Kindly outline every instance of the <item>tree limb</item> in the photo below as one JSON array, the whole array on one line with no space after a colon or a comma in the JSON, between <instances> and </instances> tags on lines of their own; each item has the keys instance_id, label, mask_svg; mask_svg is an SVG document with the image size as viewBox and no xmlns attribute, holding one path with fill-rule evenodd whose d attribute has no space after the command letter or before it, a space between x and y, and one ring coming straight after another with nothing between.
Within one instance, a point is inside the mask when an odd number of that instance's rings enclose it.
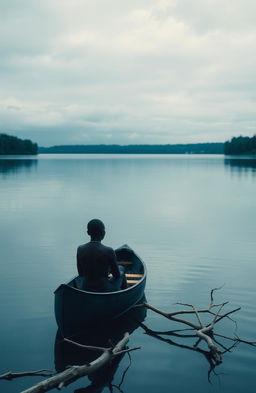
<instances>
[{"instance_id":1,"label":"tree limb","mask_svg":"<svg viewBox=\"0 0 256 393\"><path fill-rule=\"evenodd\" d=\"M11 380L15 378L17 378L27 376L51 376L55 373L53 371L45 369L41 369L41 370L32 371L24 372L13 373L9 371L1 375L0 374L0 379Z\"/></svg>"},{"instance_id":2,"label":"tree limb","mask_svg":"<svg viewBox=\"0 0 256 393\"><path fill-rule=\"evenodd\" d=\"M123 353L123 349L127 343L129 339L129 334L125 333L124 337L115 345L113 349L105 348L101 355L96 359L87 365L77 366L72 366L66 370L55 375L45 380L40 382L32 387L20 393L37 393L46 392L52 389L56 388L60 389L65 386L81 377L89 374L94 372L107 363L112 360L112 358L119 355ZM92 350L92 347L88 348ZM99 350L99 347L96 349ZM134 350L135 348L130 349ZM129 350L125 350L126 352Z\"/></svg>"},{"instance_id":3,"label":"tree limb","mask_svg":"<svg viewBox=\"0 0 256 393\"><path fill-rule=\"evenodd\" d=\"M195 330L198 337L206 342L209 348L213 358L216 363L221 363L221 352L215 344L210 332L212 332L216 323L227 317L227 318L231 319L229 315L241 309L240 307L230 311L224 314L220 314L223 307L229 302L224 302L220 304L214 304L214 300L213 295L215 291L220 289L224 286L220 286L222 287L212 289L210 293L210 303L208 308L202 309L196 309L193 304L181 303L175 303L184 306L192 308L192 310L181 310L167 313L147 303L144 303L138 306L147 308L161 315L170 320L180 323L184 324ZM208 313L214 316L211 322L205 326L204 326L200 317L200 313ZM197 320L198 324L176 316L182 314L194 314ZM212 309L218 307L218 310L214 313ZM196 346L198 345L200 341L197 341Z\"/></svg>"}]
</instances>

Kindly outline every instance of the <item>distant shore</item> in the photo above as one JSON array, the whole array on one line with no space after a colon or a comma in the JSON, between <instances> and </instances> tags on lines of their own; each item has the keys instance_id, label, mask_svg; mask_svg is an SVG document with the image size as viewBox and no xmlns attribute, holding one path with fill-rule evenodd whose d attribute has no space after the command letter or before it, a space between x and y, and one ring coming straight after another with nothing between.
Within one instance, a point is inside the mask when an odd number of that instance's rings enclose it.
<instances>
[{"instance_id":1,"label":"distant shore","mask_svg":"<svg viewBox=\"0 0 256 393\"><path fill-rule=\"evenodd\" d=\"M101 144L97 145L63 145L48 147L39 147L38 153L45 154L224 154L224 143L198 143L196 144L177 144L173 145L169 144L163 145L105 145Z\"/></svg>"},{"instance_id":2,"label":"distant shore","mask_svg":"<svg viewBox=\"0 0 256 393\"><path fill-rule=\"evenodd\" d=\"M23 140L14 136L0 133L0 155L26 155L47 154L213 154L236 155L256 155L256 135L250 138L241 136L237 137L233 137L230 141L222 142L193 143L187 144L132 144L128 145L110 144L75 145L58 145L47 147L38 147L38 143L34 143L30 140Z\"/></svg>"},{"instance_id":3,"label":"distant shore","mask_svg":"<svg viewBox=\"0 0 256 393\"><path fill-rule=\"evenodd\" d=\"M8 135L6 134L0 133L0 156L3 155L37 155L38 153L38 145L30 140L26 139L24 140L17 137Z\"/></svg>"}]
</instances>

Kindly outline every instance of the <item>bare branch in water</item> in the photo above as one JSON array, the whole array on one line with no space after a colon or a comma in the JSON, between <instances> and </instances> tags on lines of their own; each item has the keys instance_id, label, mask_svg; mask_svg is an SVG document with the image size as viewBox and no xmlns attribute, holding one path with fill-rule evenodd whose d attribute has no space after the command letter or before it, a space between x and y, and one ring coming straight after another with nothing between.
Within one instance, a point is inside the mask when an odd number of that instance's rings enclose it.
<instances>
[{"instance_id":1,"label":"bare branch in water","mask_svg":"<svg viewBox=\"0 0 256 393\"><path fill-rule=\"evenodd\" d=\"M21 372L13 373L9 371L1 375L0 374L0 379L6 380L10 380L21 377L28 376L51 376L55 373L53 371L45 369L40 369L42 370L31 371L25 372Z\"/></svg>"},{"instance_id":2,"label":"bare branch in water","mask_svg":"<svg viewBox=\"0 0 256 393\"><path fill-rule=\"evenodd\" d=\"M50 390L55 388L60 389L83 376L85 376L94 372L106 364L114 358L114 357L129 351L137 349L138 348L123 349L127 343L129 339L129 334L125 333L124 337L111 349L107 348L96 347L99 352L99 349L102 353L99 357L90 363L80 366L72 366L64 371L57 374L45 380L40 382L32 387L22 392L23 393L37 393L46 392ZM93 350L93 347L89 347L90 350Z\"/></svg>"}]
</instances>

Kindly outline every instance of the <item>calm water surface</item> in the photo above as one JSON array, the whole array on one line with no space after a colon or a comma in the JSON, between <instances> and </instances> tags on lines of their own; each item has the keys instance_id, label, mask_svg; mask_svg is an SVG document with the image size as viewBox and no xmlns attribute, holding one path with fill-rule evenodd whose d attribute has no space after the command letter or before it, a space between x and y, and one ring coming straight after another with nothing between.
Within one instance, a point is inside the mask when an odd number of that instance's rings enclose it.
<instances>
[{"instance_id":1,"label":"calm water surface","mask_svg":"<svg viewBox=\"0 0 256 393\"><path fill-rule=\"evenodd\" d=\"M216 302L229 301L226 310L242 306L241 310L234 315L237 325L228 320L219 323L215 332L232 336L235 332L244 339L256 341L255 285L256 269L256 160L247 158L226 158L219 156L133 156L41 155L37 157L1 157L0 162L0 231L1 265L0 285L1 319L0 329L1 351L0 372L32 370L44 368L54 369L62 359L54 353L55 336L57 331L53 310L53 292L58 285L76 274L75 254L77 245L87 241L84 229L88 219L99 217L105 222L107 233L104 243L115 248L127 242L144 260L149 268L146 294L148 302L168 312L183 307L173 304L177 302L192 303L198 307L208 306L210 289L226 284L216 295ZM132 364L120 389L125 393L150 392L229 392L255 392L256 348L241 343L223 356L223 363L210 373L211 385L208 380L210 365L204 353L192 350L196 339L162 336L166 341L144 334L143 327L139 327L131 334L129 346L141 345L142 349L132 353ZM39 377L28 377L9 382L0 380L0 392L19 392L39 381ZM144 324L153 330L166 331L182 327L148 311ZM86 377L66 388L64 392L108 392L107 386L100 390L84 389L91 383ZM129 362L127 354L121 361L114 376L113 384L118 385ZM226 340L218 339L226 348L232 344ZM208 349L201 343L202 351Z\"/></svg>"}]
</instances>

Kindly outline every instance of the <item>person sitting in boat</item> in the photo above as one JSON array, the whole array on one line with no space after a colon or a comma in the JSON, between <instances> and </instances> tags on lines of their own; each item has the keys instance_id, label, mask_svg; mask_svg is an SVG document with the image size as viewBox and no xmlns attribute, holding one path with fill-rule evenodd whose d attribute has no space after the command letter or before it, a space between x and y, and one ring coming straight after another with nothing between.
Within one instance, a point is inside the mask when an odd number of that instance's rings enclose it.
<instances>
[{"instance_id":1,"label":"person sitting in boat","mask_svg":"<svg viewBox=\"0 0 256 393\"><path fill-rule=\"evenodd\" d=\"M87 233L91 238L90 242L79 246L77 250L77 267L79 275L80 276L84 277L84 289L90 291L104 292L107 291L116 291L127 287L125 275L125 269L121 266L117 266L116 256L113 249L102 244L101 242L105 235L105 227L102 221L98 219L92 219L87 226ZM112 273L112 277L109 279L109 273Z\"/></svg>"}]
</instances>

